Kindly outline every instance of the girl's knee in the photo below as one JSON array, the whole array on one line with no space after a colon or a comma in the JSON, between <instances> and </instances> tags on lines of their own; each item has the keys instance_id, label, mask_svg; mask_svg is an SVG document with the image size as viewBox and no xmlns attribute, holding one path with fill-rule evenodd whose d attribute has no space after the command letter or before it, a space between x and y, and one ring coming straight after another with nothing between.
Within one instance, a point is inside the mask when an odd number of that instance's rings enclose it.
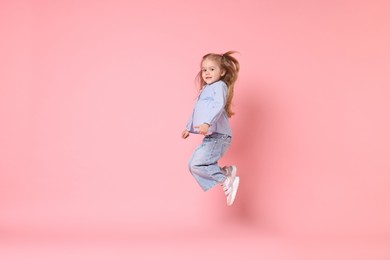
<instances>
[{"instance_id":1,"label":"girl's knee","mask_svg":"<svg viewBox=\"0 0 390 260\"><path fill-rule=\"evenodd\" d=\"M198 169L199 169L199 166L201 165L196 164L194 160L190 160L188 163L188 167L190 172L192 173Z\"/></svg>"},{"instance_id":2,"label":"girl's knee","mask_svg":"<svg viewBox=\"0 0 390 260\"><path fill-rule=\"evenodd\" d=\"M196 167L195 165L190 162L188 165L189 171L192 173Z\"/></svg>"},{"instance_id":3,"label":"girl's knee","mask_svg":"<svg viewBox=\"0 0 390 260\"><path fill-rule=\"evenodd\" d=\"M188 168L191 173L192 173L194 166L195 166L194 163L193 159L190 159L188 162Z\"/></svg>"}]
</instances>

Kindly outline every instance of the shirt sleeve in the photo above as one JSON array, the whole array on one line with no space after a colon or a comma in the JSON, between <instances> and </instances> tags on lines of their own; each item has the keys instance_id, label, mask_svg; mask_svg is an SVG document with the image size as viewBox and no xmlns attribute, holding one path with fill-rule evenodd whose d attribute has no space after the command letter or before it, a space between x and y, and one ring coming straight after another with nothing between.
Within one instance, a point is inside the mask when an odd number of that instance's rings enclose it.
<instances>
[{"instance_id":1,"label":"shirt sleeve","mask_svg":"<svg viewBox=\"0 0 390 260\"><path fill-rule=\"evenodd\" d=\"M190 132L191 132L192 128L193 114L193 112L192 112L187 122L186 126L186 130Z\"/></svg>"},{"instance_id":2,"label":"shirt sleeve","mask_svg":"<svg viewBox=\"0 0 390 260\"><path fill-rule=\"evenodd\" d=\"M210 106L208 110L207 116L205 118L205 122L202 122L210 125L210 126L214 124L222 114L225 108L227 87L223 84L215 84L217 85L213 86L212 101L209 105Z\"/></svg>"}]
</instances>

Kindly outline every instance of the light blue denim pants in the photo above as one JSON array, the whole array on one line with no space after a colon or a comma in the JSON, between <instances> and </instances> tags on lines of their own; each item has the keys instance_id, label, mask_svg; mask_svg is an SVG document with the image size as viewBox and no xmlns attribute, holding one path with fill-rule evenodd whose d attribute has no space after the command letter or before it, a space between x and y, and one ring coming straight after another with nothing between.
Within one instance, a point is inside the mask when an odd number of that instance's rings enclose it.
<instances>
[{"instance_id":1,"label":"light blue denim pants","mask_svg":"<svg viewBox=\"0 0 390 260\"><path fill-rule=\"evenodd\" d=\"M218 164L218 161L228 149L231 143L231 138L229 135L217 133L212 133L211 135L205 136L201 144L196 148L191 157L189 161L189 169L191 173L198 183L203 190L206 191L218 184L224 182L226 178L225 174Z\"/></svg>"}]
</instances>

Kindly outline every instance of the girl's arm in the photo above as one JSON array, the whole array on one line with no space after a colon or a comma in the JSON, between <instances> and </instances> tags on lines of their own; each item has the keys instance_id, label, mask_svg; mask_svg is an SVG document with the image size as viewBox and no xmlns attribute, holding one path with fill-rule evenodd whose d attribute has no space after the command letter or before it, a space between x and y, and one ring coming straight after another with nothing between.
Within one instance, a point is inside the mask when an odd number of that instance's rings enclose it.
<instances>
[{"instance_id":1,"label":"girl's arm","mask_svg":"<svg viewBox=\"0 0 390 260\"><path fill-rule=\"evenodd\" d=\"M185 139L189 136L189 131L185 129L182 133L182 138Z\"/></svg>"},{"instance_id":2,"label":"girl's arm","mask_svg":"<svg viewBox=\"0 0 390 260\"><path fill-rule=\"evenodd\" d=\"M213 125L223 112L225 108L227 87L226 87L225 83L221 82L212 87L214 87L213 101L210 107L206 117L203 123L205 123L209 125L209 126Z\"/></svg>"},{"instance_id":3,"label":"girl's arm","mask_svg":"<svg viewBox=\"0 0 390 260\"><path fill-rule=\"evenodd\" d=\"M204 135L208 134L209 128L209 124L205 123L198 126L193 127L196 129L198 129L198 133Z\"/></svg>"}]
</instances>

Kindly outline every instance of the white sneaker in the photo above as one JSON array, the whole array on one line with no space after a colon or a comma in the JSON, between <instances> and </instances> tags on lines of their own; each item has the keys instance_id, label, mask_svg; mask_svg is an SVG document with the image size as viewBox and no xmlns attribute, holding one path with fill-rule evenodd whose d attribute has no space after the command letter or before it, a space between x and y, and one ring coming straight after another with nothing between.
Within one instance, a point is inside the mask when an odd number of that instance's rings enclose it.
<instances>
[{"instance_id":1,"label":"white sneaker","mask_svg":"<svg viewBox=\"0 0 390 260\"><path fill-rule=\"evenodd\" d=\"M227 205L232 205L235 199L239 183L239 178L240 177L236 176L237 170L236 166L231 166L229 167L223 167L226 173L226 179L223 183L222 186L226 196L227 200Z\"/></svg>"},{"instance_id":2,"label":"white sneaker","mask_svg":"<svg viewBox=\"0 0 390 260\"><path fill-rule=\"evenodd\" d=\"M234 166L225 166L222 168L225 173L225 176L234 178L235 176L236 178L237 168L237 167L233 165Z\"/></svg>"}]
</instances>

